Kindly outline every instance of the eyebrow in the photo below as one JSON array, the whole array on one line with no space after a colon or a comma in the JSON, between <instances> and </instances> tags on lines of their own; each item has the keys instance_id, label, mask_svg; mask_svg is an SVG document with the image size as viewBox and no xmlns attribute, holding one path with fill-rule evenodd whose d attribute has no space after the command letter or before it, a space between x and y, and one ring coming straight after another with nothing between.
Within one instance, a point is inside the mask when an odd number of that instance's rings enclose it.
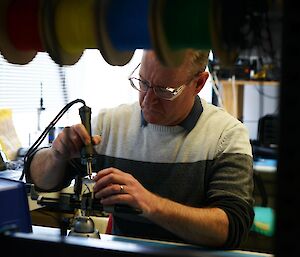
<instances>
[{"instance_id":1,"label":"eyebrow","mask_svg":"<svg viewBox=\"0 0 300 257\"><path fill-rule=\"evenodd\" d=\"M168 88L177 89L183 85L185 84L183 84L175 87L171 86L167 86L167 87L161 85L155 84L154 84L150 82L141 75L139 73L139 75L142 79L142 81L147 81L147 82L151 84L149 85L154 85L158 87L159 88Z\"/></svg>"}]
</instances>

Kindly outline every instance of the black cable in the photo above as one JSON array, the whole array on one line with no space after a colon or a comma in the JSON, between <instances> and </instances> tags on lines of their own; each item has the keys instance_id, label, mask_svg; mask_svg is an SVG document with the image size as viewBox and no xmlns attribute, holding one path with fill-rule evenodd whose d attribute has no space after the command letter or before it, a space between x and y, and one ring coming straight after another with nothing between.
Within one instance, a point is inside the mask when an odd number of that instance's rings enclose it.
<instances>
[{"instance_id":1,"label":"black cable","mask_svg":"<svg viewBox=\"0 0 300 257\"><path fill-rule=\"evenodd\" d=\"M26 154L24 156L24 165L21 176L20 176L19 180L23 180L26 172L29 167L28 162L32 156L36 151L45 138L48 134L49 132L55 125L59 120L70 108L72 106L77 103L81 103L85 106L86 105L84 100L80 99L77 99L72 101L62 108L60 112L57 115L49 124L38 138L28 150Z\"/></svg>"},{"instance_id":2,"label":"black cable","mask_svg":"<svg viewBox=\"0 0 300 257\"><path fill-rule=\"evenodd\" d=\"M255 90L262 96L270 99L279 99L279 95L275 96L267 94L259 87L261 86L255 86Z\"/></svg>"}]
</instances>

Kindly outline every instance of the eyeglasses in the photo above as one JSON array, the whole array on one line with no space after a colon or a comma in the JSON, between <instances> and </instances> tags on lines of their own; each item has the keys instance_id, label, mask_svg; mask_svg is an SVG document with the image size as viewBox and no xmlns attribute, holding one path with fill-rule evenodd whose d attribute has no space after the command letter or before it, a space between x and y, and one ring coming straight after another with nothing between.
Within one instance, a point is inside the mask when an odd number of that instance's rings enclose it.
<instances>
[{"instance_id":1,"label":"eyeglasses","mask_svg":"<svg viewBox=\"0 0 300 257\"><path fill-rule=\"evenodd\" d=\"M128 78L132 87L137 90L141 92L147 92L149 88L152 88L156 96L165 100L167 100L171 101L178 97L184 90L186 86L186 84L180 86L175 88L171 87L160 87L156 86L156 87L151 86L151 84L149 81L140 79L140 78L133 77L134 72L136 71L141 64L141 62L133 71L129 76ZM188 84L193 80L190 80Z\"/></svg>"}]
</instances>

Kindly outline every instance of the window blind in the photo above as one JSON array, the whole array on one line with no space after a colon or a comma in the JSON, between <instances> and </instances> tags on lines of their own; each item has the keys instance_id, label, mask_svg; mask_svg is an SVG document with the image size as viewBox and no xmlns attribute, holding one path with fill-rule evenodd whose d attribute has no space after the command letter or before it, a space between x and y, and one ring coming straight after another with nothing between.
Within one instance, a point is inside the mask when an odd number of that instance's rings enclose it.
<instances>
[{"instance_id":1,"label":"window blind","mask_svg":"<svg viewBox=\"0 0 300 257\"><path fill-rule=\"evenodd\" d=\"M41 132L64 106L69 102L69 90L66 86L65 79L65 67L61 67L54 62L47 53L42 53L38 53L30 63L23 65L19 65L8 63L2 55L0 55L0 108L8 108L12 110L14 125L21 143L25 147L31 145L37 138ZM43 111L39 111L41 104L41 97L43 100Z\"/></svg>"},{"instance_id":2,"label":"window blind","mask_svg":"<svg viewBox=\"0 0 300 257\"><path fill-rule=\"evenodd\" d=\"M12 108L13 113L36 112L40 105L40 99L43 98L43 107L50 111L53 110L60 110L68 101L68 92L64 82L64 68L59 66L51 59L47 53L38 53L32 61L25 65L19 65L8 63L0 54L0 108Z\"/></svg>"}]
</instances>

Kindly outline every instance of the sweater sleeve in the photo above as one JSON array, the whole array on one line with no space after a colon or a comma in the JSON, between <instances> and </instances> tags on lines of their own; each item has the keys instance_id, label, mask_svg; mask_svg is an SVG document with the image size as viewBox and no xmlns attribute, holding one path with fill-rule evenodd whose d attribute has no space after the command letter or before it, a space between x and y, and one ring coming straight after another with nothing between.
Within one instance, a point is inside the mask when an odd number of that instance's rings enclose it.
<instances>
[{"instance_id":1,"label":"sweater sleeve","mask_svg":"<svg viewBox=\"0 0 300 257\"><path fill-rule=\"evenodd\" d=\"M254 217L253 204L254 204L253 193L253 182L252 157L248 155L235 153L233 154L224 154L214 161L212 168L212 172L208 178L207 176L207 183L208 189L206 198L207 200L207 205L223 209L227 214L229 221L229 235L225 247L228 248L237 248L247 237L252 225Z\"/></svg>"},{"instance_id":2,"label":"sweater sleeve","mask_svg":"<svg viewBox=\"0 0 300 257\"><path fill-rule=\"evenodd\" d=\"M250 205L236 197L232 197L231 196L220 198L216 197L216 199L211 199L212 203L208 204L212 207L217 207L225 211L228 217L229 221L229 231L227 240L223 248L231 249L235 249L240 246L241 243L246 240L249 232L253 223L254 213L253 209Z\"/></svg>"},{"instance_id":3,"label":"sweater sleeve","mask_svg":"<svg viewBox=\"0 0 300 257\"><path fill-rule=\"evenodd\" d=\"M56 192L61 190L64 188L69 186L76 175L85 176L86 172L84 168L80 163L80 159L74 159L70 161L69 162L67 166L64 178L58 183L58 185L53 188L49 190L45 190L35 185L35 189L40 192ZM48 147L43 147L38 149L31 154L28 159L24 165L24 169L25 179L27 183L33 183L30 172L30 168L31 162L37 152L38 151L43 148L47 148Z\"/></svg>"}]
</instances>

